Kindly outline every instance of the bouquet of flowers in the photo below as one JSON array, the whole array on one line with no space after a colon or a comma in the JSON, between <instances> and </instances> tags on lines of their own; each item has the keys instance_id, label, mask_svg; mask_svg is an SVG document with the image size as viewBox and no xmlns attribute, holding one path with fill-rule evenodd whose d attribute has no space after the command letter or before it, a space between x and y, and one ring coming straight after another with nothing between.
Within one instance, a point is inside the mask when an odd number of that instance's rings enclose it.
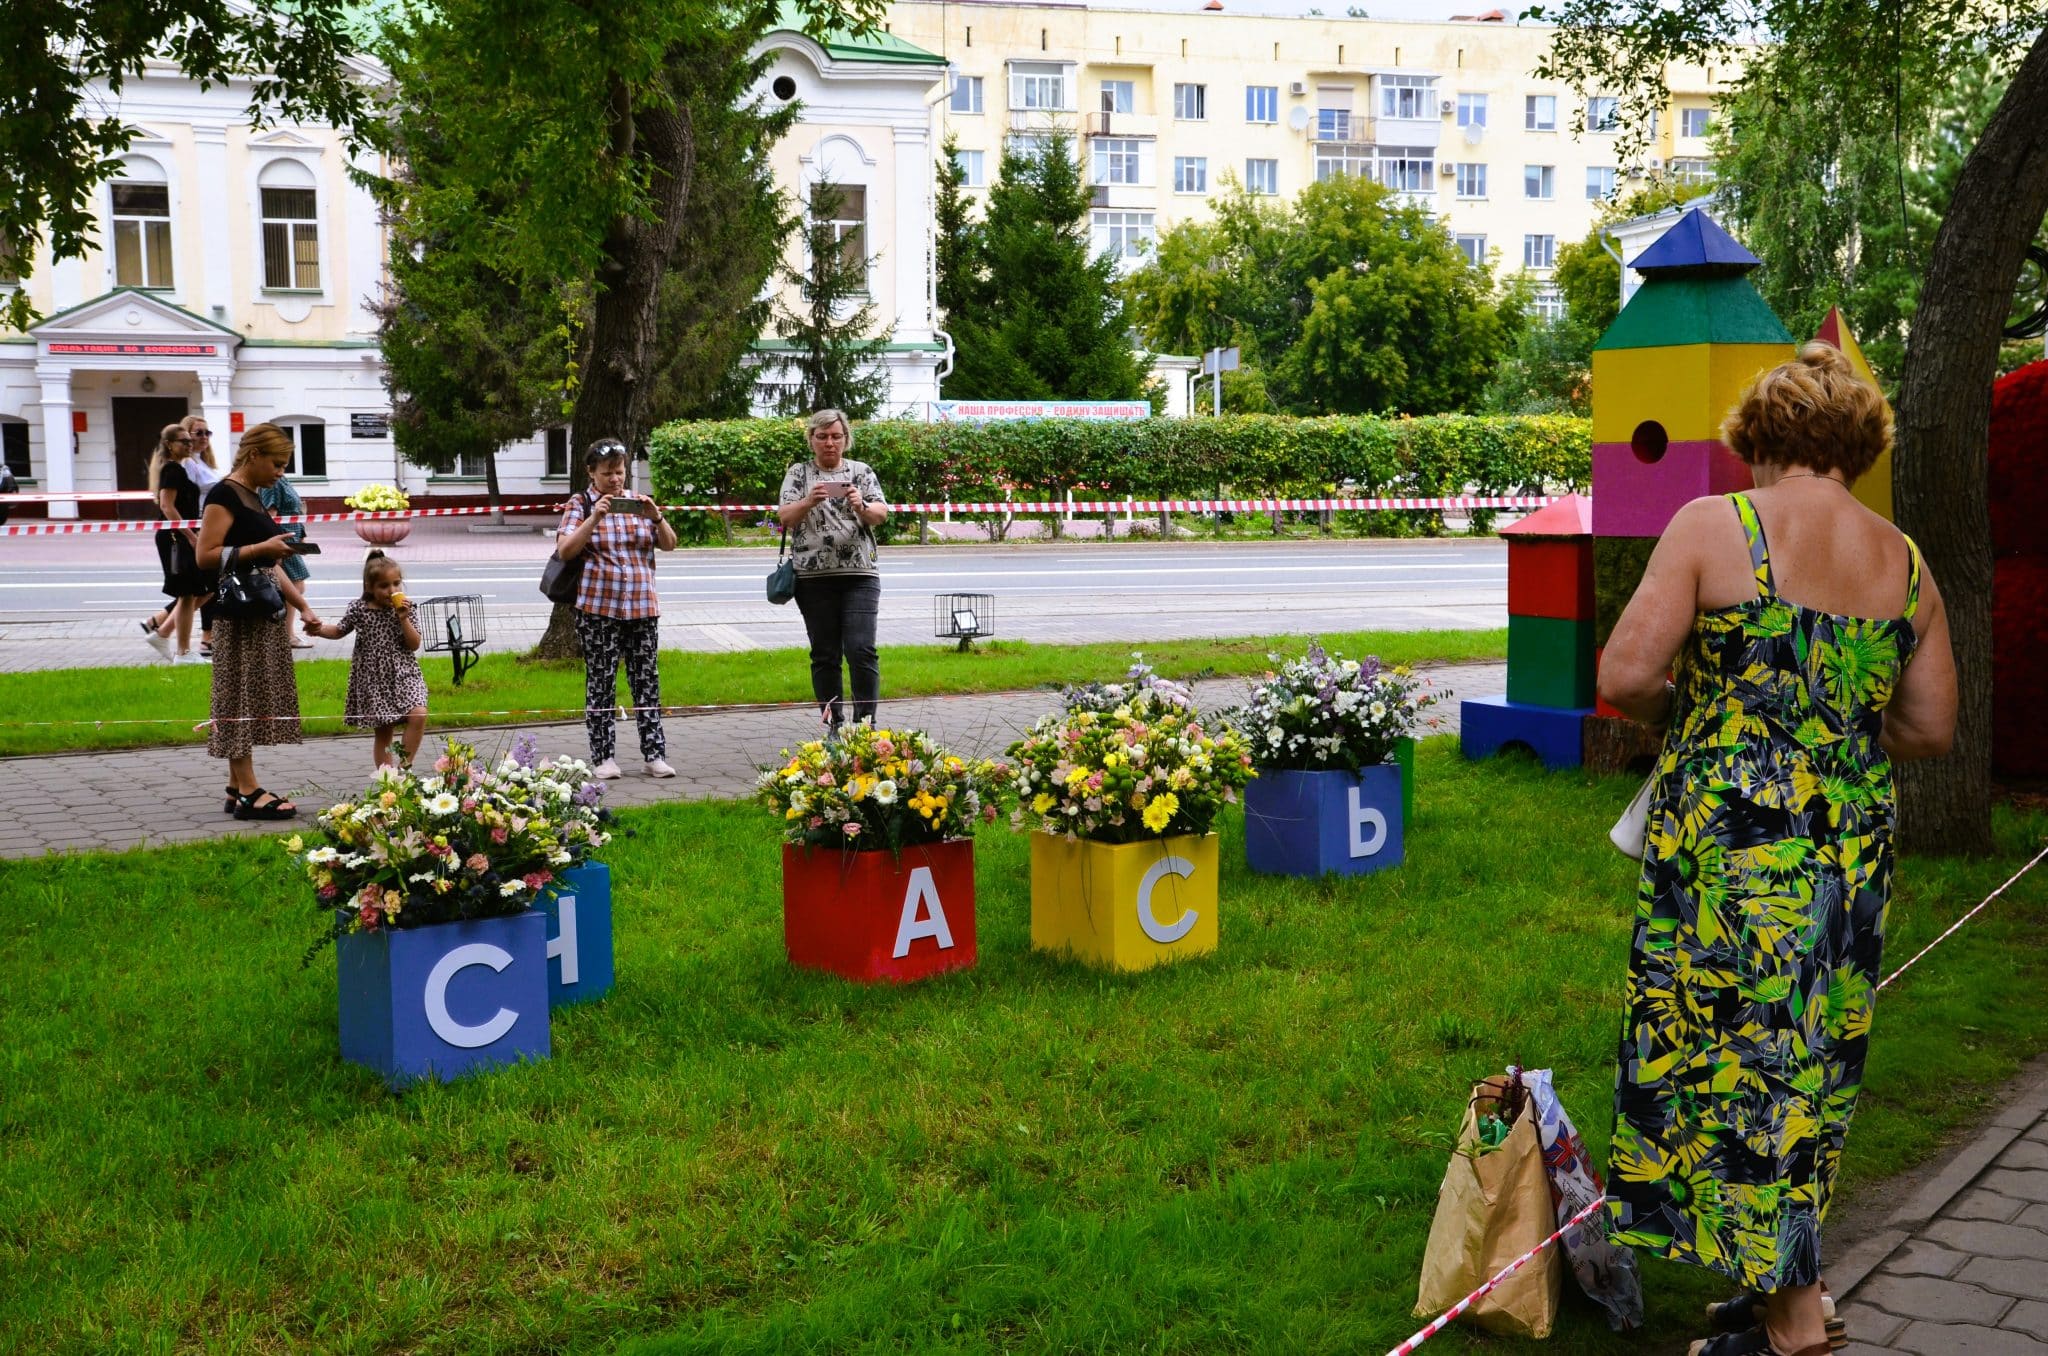
<instances>
[{"instance_id":1,"label":"bouquet of flowers","mask_svg":"<svg viewBox=\"0 0 2048 1356\"><path fill-rule=\"evenodd\" d=\"M371 483L363 486L343 501L345 505L360 512L402 511L409 508L409 497L401 490L394 486L382 483Z\"/></svg>"},{"instance_id":2,"label":"bouquet of flowers","mask_svg":"<svg viewBox=\"0 0 2048 1356\"><path fill-rule=\"evenodd\" d=\"M352 933L520 913L561 871L580 864L609 839L610 812L601 807L603 783L594 779L589 765L573 758L539 760L533 737L522 735L495 768L481 762L472 746L451 741L428 775L386 766L357 801L338 803L318 816L318 846L295 834L283 842L314 886L319 907L333 919L321 942Z\"/></svg>"},{"instance_id":3,"label":"bouquet of flowers","mask_svg":"<svg viewBox=\"0 0 2048 1356\"><path fill-rule=\"evenodd\" d=\"M1085 710L1103 713L1125 706L1141 710L1170 709L1191 715L1197 710L1192 691L1187 685L1160 678L1138 653L1132 655L1133 662L1123 682L1071 685L1062 690L1062 701L1068 713Z\"/></svg>"},{"instance_id":4,"label":"bouquet of flowers","mask_svg":"<svg viewBox=\"0 0 2048 1356\"><path fill-rule=\"evenodd\" d=\"M1045 716L1007 752L1014 765L998 768L1008 795L1015 801L1012 828L1036 827L1048 833L1115 844L1155 837L1207 833L1222 805L1232 803L1254 772L1248 745L1236 731L1204 722L1181 686L1158 680L1139 664L1129 684L1094 685L1069 691L1067 712ZM1098 704L1120 688L1122 700L1100 710Z\"/></svg>"},{"instance_id":5,"label":"bouquet of flowers","mask_svg":"<svg viewBox=\"0 0 2048 1356\"><path fill-rule=\"evenodd\" d=\"M1223 715L1244 736L1257 767L1274 770L1343 770L1353 772L1391 759L1397 739L1415 734L1418 726L1436 727L1439 718L1422 714L1449 694L1405 668L1387 668L1371 656L1361 662L1332 656L1313 640L1304 656L1284 663L1252 692L1247 702Z\"/></svg>"},{"instance_id":6,"label":"bouquet of flowers","mask_svg":"<svg viewBox=\"0 0 2048 1356\"><path fill-rule=\"evenodd\" d=\"M815 740L783 753L782 764L763 770L758 781L758 800L782 815L786 842L858 850L901 849L973 834L976 823L995 818L988 764L972 764L941 749L921 730L878 729L865 722L849 727L832 741Z\"/></svg>"}]
</instances>

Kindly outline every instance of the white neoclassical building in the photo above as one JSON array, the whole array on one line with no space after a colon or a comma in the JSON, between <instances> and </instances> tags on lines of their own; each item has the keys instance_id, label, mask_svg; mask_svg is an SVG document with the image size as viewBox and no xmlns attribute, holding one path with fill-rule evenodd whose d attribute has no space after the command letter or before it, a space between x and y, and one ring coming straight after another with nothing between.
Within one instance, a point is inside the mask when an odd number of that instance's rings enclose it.
<instances>
[{"instance_id":1,"label":"white neoclassical building","mask_svg":"<svg viewBox=\"0 0 2048 1356\"><path fill-rule=\"evenodd\" d=\"M372 198L349 177L350 152L330 127L250 127L246 82L202 88L168 63L152 62L115 97L102 86L96 96L139 132L114 178L97 191L98 245L83 258L53 262L45 249L23 269L0 264L0 290L25 290L42 318L25 333L0 331L0 454L26 490L54 493L142 489L148 456L162 426L193 412L206 415L224 452L248 423L275 421L293 433L295 484L319 508L371 481L398 482L410 492L453 501L482 493L483 466L464 465L443 476L401 463L388 429L389 400L371 307L384 286L386 238ZM811 185L837 185L848 248L873 257L869 289L888 332L889 413L921 414L934 397L949 343L936 329L932 264L934 103L944 95L944 59L888 36L816 41L797 31L772 31L761 44L773 56L759 92L770 101L801 100L800 124L772 152L776 179L793 201L808 201ZM500 451L500 484L511 495L553 495L567 485L571 471L566 431L555 429ZM763 338L762 401L774 397L776 343ZM358 58L357 73L369 82L389 79L381 65Z\"/></svg>"}]
</instances>

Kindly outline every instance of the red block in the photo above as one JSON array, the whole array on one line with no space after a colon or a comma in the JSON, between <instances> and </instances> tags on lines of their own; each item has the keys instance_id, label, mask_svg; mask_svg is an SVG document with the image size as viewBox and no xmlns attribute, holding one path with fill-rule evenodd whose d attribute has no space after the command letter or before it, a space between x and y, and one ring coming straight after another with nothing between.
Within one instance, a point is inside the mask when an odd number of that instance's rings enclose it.
<instances>
[{"instance_id":1,"label":"red block","mask_svg":"<svg viewBox=\"0 0 2048 1356\"><path fill-rule=\"evenodd\" d=\"M2000 557L1994 565L1992 721L1993 773L2010 778L2048 777L2048 720L2041 714L2048 703L2048 554Z\"/></svg>"},{"instance_id":2,"label":"red block","mask_svg":"<svg viewBox=\"0 0 2048 1356\"><path fill-rule=\"evenodd\" d=\"M975 895L972 839L956 839L933 845L907 848L899 855L886 850L846 851L783 845L785 946L792 965L831 972L859 982L912 981L976 964Z\"/></svg>"},{"instance_id":3,"label":"red block","mask_svg":"<svg viewBox=\"0 0 2048 1356\"><path fill-rule=\"evenodd\" d=\"M1596 715L1606 717L1627 718L1618 709L1607 703L1598 695L1597 682L1598 671L1601 659L1604 654L1604 646L1595 650L1596 691L1594 709Z\"/></svg>"},{"instance_id":4,"label":"red block","mask_svg":"<svg viewBox=\"0 0 2048 1356\"><path fill-rule=\"evenodd\" d=\"M1593 538L1508 539L1508 611L1511 616L1530 616L1569 620L1591 620L1595 615Z\"/></svg>"}]
</instances>

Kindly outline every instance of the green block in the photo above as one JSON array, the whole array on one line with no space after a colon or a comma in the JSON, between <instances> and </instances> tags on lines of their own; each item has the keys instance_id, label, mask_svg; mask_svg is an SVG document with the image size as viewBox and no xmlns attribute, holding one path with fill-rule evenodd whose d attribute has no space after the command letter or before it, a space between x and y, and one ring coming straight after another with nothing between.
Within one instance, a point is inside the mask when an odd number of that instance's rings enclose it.
<instances>
[{"instance_id":1,"label":"green block","mask_svg":"<svg viewBox=\"0 0 2048 1356\"><path fill-rule=\"evenodd\" d=\"M1594 623L1590 620L1568 620L1510 615L1509 622L1507 697L1512 702L1561 709L1592 707L1595 692Z\"/></svg>"},{"instance_id":2,"label":"green block","mask_svg":"<svg viewBox=\"0 0 2048 1356\"><path fill-rule=\"evenodd\" d=\"M1649 559L1658 539L1650 537L1599 537L1594 541L1595 648L1604 647L1644 573Z\"/></svg>"},{"instance_id":3,"label":"green block","mask_svg":"<svg viewBox=\"0 0 2048 1356\"><path fill-rule=\"evenodd\" d=\"M1746 278L1677 278L1646 281L1595 345L1596 350L1666 347L1707 343L1740 344L1792 344L1793 338L1776 315Z\"/></svg>"},{"instance_id":4,"label":"green block","mask_svg":"<svg viewBox=\"0 0 2048 1356\"><path fill-rule=\"evenodd\" d=\"M1404 736L1395 741L1393 761L1401 768L1401 778L1403 821L1404 825L1412 825L1414 817L1415 777L1415 738Z\"/></svg>"}]
</instances>

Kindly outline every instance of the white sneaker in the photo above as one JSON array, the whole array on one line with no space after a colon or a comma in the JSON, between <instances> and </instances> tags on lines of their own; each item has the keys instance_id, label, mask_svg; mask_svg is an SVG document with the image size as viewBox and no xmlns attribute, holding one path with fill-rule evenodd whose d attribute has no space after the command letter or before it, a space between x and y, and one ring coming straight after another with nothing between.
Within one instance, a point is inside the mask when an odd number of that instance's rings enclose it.
<instances>
[{"instance_id":1,"label":"white sneaker","mask_svg":"<svg viewBox=\"0 0 2048 1356\"><path fill-rule=\"evenodd\" d=\"M671 778L676 775L674 768L663 759L658 757L646 760L646 768L649 776L660 779Z\"/></svg>"},{"instance_id":2,"label":"white sneaker","mask_svg":"<svg viewBox=\"0 0 2048 1356\"><path fill-rule=\"evenodd\" d=\"M621 775L621 771L615 759L608 758L597 765L593 770L593 774L596 778L605 780L618 779Z\"/></svg>"},{"instance_id":3,"label":"white sneaker","mask_svg":"<svg viewBox=\"0 0 2048 1356\"><path fill-rule=\"evenodd\" d=\"M176 662L173 655L170 638L152 630L145 637L145 642L168 662Z\"/></svg>"},{"instance_id":4,"label":"white sneaker","mask_svg":"<svg viewBox=\"0 0 2048 1356\"><path fill-rule=\"evenodd\" d=\"M191 652L170 657L170 662L176 665L209 665L212 661L210 657Z\"/></svg>"}]
</instances>

